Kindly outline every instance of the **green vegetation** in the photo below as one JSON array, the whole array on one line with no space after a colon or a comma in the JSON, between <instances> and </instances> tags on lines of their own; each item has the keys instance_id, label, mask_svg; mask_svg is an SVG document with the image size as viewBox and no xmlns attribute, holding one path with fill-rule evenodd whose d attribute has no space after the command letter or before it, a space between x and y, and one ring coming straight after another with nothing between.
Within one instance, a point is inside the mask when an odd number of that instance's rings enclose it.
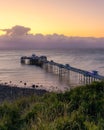
<instances>
[{"instance_id":1,"label":"green vegetation","mask_svg":"<svg viewBox=\"0 0 104 130\"><path fill-rule=\"evenodd\" d=\"M17 100L11 103L4 102L4 103L0 105L0 130L104 130L104 83L103 81L101 82L94 82L93 84L85 86L78 87L74 89L73 89L69 92L62 93L60 94L52 93L48 93L42 96L35 96L23 98Z\"/></svg>"}]
</instances>

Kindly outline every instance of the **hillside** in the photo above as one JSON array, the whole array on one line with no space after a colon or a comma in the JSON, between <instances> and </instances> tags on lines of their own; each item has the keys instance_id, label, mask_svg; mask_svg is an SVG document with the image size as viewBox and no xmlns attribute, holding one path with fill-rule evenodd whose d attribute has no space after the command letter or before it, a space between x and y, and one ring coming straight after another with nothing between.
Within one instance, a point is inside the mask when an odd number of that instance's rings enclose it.
<instances>
[{"instance_id":1,"label":"hillside","mask_svg":"<svg viewBox=\"0 0 104 130\"><path fill-rule=\"evenodd\" d=\"M62 93L46 93L42 95L40 95L26 96L19 99L17 99L10 103L11 102L3 102L0 106L0 130L104 130L104 83L103 81L101 82L94 82L93 84L85 86L78 87L68 92Z\"/></svg>"}]
</instances>

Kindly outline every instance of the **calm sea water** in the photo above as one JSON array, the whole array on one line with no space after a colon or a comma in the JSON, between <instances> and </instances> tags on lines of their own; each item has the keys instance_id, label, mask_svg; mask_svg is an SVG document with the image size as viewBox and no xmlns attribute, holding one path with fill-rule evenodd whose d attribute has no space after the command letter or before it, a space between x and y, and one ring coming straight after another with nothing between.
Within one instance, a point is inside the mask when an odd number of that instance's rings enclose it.
<instances>
[{"instance_id":1,"label":"calm sea water","mask_svg":"<svg viewBox=\"0 0 104 130\"><path fill-rule=\"evenodd\" d=\"M36 84L40 86L40 88L45 89L51 91L61 91L65 90L70 89L70 85L65 82L64 80L60 80L58 76L48 73L45 72L45 70L35 66L21 65L20 61L20 57L23 56L30 56L33 54L39 55L43 55L47 56L48 60L53 60L56 62L65 64L69 64L74 67L90 71L95 70L99 71L99 74L104 75L104 49L78 49L60 50L56 50L52 49L54 50L0 50L0 82L8 82L8 84L11 80L13 85L16 84L16 85L24 87L24 83L26 82L28 87L31 87L32 84ZM21 84L20 81L23 81Z\"/></svg>"}]
</instances>

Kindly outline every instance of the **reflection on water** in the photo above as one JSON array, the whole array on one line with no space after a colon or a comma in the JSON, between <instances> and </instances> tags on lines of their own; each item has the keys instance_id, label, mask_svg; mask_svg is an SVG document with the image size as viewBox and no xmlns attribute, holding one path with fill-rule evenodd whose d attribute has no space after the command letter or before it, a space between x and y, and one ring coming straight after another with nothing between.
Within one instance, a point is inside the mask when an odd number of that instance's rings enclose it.
<instances>
[{"instance_id":1,"label":"reflection on water","mask_svg":"<svg viewBox=\"0 0 104 130\"><path fill-rule=\"evenodd\" d=\"M72 84L64 78L61 78L56 75L57 74L46 73L46 71L40 68L35 66L23 65L20 64L20 57L23 56L30 56L30 55L35 53L37 55L43 55L47 56L49 60L53 60L56 62L65 64L69 64L77 68L84 69L90 71L95 70L99 71L100 74L104 75L104 50L102 49L86 49L76 50L72 49L74 50L11 50L13 51L6 50L0 51L0 80L3 80L0 82L8 82L12 81L12 84L16 84L23 87L25 82L28 84L24 86L32 86L32 84L36 84L41 88L49 90L58 91L56 90L61 91L65 90L70 89L70 83L71 85L75 85L76 84ZM76 83L77 76L76 78L75 76L77 75L73 75L73 83ZM78 84L79 81L77 81L77 84ZM22 83L19 82L22 81Z\"/></svg>"}]
</instances>

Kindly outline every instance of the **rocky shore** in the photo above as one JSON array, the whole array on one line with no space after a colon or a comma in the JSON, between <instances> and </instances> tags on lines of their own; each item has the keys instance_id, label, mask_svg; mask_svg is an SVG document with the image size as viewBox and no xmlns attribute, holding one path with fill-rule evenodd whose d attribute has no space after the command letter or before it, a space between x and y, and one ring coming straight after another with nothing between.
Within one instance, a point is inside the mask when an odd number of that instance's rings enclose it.
<instances>
[{"instance_id":1,"label":"rocky shore","mask_svg":"<svg viewBox=\"0 0 104 130\"><path fill-rule=\"evenodd\" d=\"M23 88L6 85L4 85L0 84L0 103L2 103L4 101L12 101L18 98L23 97L35 95L37 94L38 95L42 95L48 92L45 90L33 88Z\"/></svg>"}]
</instances>

